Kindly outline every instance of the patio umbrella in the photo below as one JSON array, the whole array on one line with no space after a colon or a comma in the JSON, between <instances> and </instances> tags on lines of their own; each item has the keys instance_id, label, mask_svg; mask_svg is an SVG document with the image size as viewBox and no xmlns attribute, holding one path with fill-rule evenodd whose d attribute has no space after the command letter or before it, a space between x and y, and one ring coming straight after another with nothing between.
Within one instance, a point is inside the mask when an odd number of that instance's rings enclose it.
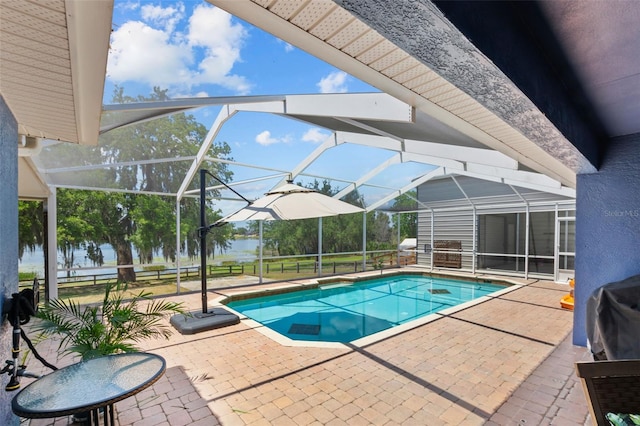
<instances>
[{"instance_id":1,"label":"patio umbrella","mask_svg":"<svg viewBox=\"0 0 640 426\"><path fill-rule=\"evenodd\" d=\"M350 204L328 196L311 189L288 183L265 194L265 196L254 201L244 208L218 221L220 223L254 220L291 220L322 217L363 212L362 208Z\"/></svg>"},{"instance_id":2,"label":"patio umbrella","mask_svg":"<svg viewBox=\"0 0 640 426\"><path fill-rule=\"evenodd\" d=\"M265 194L265 196L254 201L244 208L216 222L216 225L231 222L254 220L259 221L259 257L260 271L259 282L262 283L262 223L266 220L294 220L312 218L317 218L362 212L364 209L328 196L311 189L302 187L289 182ZM322 223L320 218L319 229L319 262L321 263Z\"/></svg>"}]
</instances>

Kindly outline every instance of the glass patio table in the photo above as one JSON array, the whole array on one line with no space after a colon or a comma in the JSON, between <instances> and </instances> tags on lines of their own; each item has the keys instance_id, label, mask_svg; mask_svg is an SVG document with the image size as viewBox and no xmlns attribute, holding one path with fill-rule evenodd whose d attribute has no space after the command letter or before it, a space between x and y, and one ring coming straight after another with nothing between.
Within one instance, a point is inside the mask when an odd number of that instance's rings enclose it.
<instances>
[{"instance_id":1,"label":"glass patio table","mask_svg":"<svg viewBox=\"0 0 640 426\"><path fill-rule=\"evenodd\" d=\"M87 412L95 425L99 424L99 410L104 409L103 417L104 425L114 425L114 403L132 396L150 386L162 376L166 367L165 359L155 354L136 352L111 355L80 362L57 370L36 380L28 385L12 399L12 410L16 415L26 418L50 418Z\"/></svg>"}]
</instances>

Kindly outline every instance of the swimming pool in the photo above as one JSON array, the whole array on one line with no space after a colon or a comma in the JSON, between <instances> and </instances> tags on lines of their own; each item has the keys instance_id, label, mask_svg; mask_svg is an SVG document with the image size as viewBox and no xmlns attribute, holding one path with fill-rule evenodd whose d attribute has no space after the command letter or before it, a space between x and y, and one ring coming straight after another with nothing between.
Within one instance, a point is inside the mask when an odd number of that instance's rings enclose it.
<instances>
[{"instance_id":1,"label":"swimming pool","mask_svg":"<svg viewBox=\"0 0 640 426\"><path fill-rule=\"evenodd\" d=\"M503 289L504 285L493 284L419 275L395 275L353 282L337 282L310 289L228 302L228 307L293 340L331 342L349 342L463 303Z\"/></svg>"}]
</instances>

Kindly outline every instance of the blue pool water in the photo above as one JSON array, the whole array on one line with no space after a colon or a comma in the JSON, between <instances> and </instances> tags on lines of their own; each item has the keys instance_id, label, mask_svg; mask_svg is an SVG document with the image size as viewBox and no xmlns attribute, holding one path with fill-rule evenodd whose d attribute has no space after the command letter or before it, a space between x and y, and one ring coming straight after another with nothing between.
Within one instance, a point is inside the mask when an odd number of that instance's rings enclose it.
<instances>
[{"instance_id":1,"label":"blue pool water","mask_svg":"<svg viewBox=\"0 0 640 426\"><path fill-rule=\"evenodd\" d=\"M334 283L311 289L229 302L226 306L293 340L336 342L349 342L477 298L505 288L501 285L482 283L415 275L397 275L352 283Z\"/></svg>"}]
</instances>

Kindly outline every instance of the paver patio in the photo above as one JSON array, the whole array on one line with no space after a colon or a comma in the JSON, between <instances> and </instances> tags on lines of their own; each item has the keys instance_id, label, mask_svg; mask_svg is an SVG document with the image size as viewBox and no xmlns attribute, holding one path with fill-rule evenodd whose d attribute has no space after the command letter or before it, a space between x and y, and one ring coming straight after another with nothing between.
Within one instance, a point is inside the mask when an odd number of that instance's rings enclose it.
<instances>
[{"instance_id":1,"label":"paver patio","mask_svg":"<svg viewBox=\"0 0 640 426\"><path fill-rule=\"evenodd\" d=\"M168 341L160 340L145 343L145 349L164 357L168 363L165 375L150 388L116 405L120 426L183 425L451 425L538 425L542 424L579 425L589 424L588 412L581 386L574 373L573 362L590 358L587 349L571 345L572 312L560 309L559 299L569 288L552 282L515 280L525 285L510 292L449 315L441 315L433 321L376 342L361 346L347 344L330 348L284 346L252 328L244 321L237 325L190 335L174 334ZM171 297L183 301L192 309L198 310L202 301L198 292ZM66 418L29 421L32 426L70 424ZM55 360L56 345L43 343L42 356ZM29 367L39 364L34 359Z\"/></svg>"}]
</instances>

